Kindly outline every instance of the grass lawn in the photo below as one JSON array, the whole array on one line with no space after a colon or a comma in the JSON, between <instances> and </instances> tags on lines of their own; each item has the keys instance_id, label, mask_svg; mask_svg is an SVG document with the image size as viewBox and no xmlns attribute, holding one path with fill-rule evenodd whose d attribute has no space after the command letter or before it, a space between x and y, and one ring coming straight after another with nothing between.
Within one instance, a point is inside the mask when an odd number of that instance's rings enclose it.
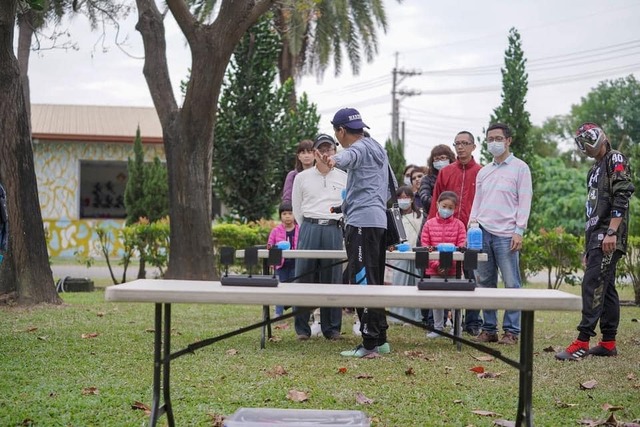
<instances>
[{"instance_id":1,"label":"grass lawn","mask_svg":"<svg viewBox=\"0 0 640 427\"><path fill-rule=\"evenodd\" d=\"M519 372L500 361L477 360L484 355L467 347L458 352L448 340L427 341L421 329L392 325L388 334L393 353L376 359L354 360L341 357L338 352L356 346L360 339L351 333L352 317L343 316L344 340L333 343L321 338L298 343L292 327L274 331L278 339L260 351L258 330L219 343L173 361L171 375L174 412L178 426L212 426L217 415L228 416L241 407L359 409L371 417L373 426L490 426L498 419L515 420ZM132 409L135 404L151 405L153 326L153 304L106 303L102 289L92 293L63 293L64 305L32 308L0 308L0 426L147 426L149 418L144 410ZM622 407L613 413L618 421L640 420L640 307L622 307L617 358L590 358L580 362L557 362L548 348L559 350L575 338L578 312L536 312L534 376L534 418L537 426L574 426L585 420L603 420L609 416L607 405ZM200 340L258 321L262 311L256 306L175 305L173 309L173 351ZM309 398L302 403L286 398L290 390L305 392ZM498 375L494 378L480 378L470 369L478 366ZM518 346L498 347L512 358L518 358ZM621 289L622 299L633 299L630 286ZM582 389L581 384L594 380L594 388ZM580 288L564 287L566 291L578 293ZM481 410L496 416L473 413Z\"/></svg>"}]
</instances>

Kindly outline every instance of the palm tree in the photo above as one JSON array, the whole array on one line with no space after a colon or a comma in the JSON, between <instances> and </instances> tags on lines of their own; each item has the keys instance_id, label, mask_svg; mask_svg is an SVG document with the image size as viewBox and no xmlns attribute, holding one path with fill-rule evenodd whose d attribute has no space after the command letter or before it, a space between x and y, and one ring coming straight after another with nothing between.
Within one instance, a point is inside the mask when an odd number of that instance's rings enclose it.
<instances>
[{"instance_id":1,"label":"palm tree","mask_svg":"<svg viewBox=\"0 0 640 427\"><path fill-rule=\"evenodd\" d=\"M380 27L386 33L387 23L383 0L280 0L274 6L274 25L282 40L282 47L278 65L281 84L290 78L295 81L296 77L305 72L323 75L332 59L336 77L342 70L344 50L354 75L358 75L364 58L367 62L371 62L377 53L378 38L377 31ZM296 96L294 92L291 99L295 103Z\"/></svg>"}]
</instances>

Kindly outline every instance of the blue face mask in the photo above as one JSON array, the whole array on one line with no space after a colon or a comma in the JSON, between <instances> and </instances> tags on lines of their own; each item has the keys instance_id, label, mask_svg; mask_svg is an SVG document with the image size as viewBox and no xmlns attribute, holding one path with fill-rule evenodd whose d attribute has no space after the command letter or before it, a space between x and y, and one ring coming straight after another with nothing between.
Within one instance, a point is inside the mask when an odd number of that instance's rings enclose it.
<instances>
[{"instance_id":1,"label":"blue face mask","mask_svg":"<svg viewBox=\"0 0 640 427\"><path fill-rule=\"evenodd\" d=\"M398 207L402 210L406 210L410 208L411 204L411 200L409 199L398 199Z\"/></svg>"},{"instance_id":2,"label":"blue face mask","mask_svg":"<svg viewBox=\"0 0 640 427\"><path fill-rule=\"evenodd\" d=\"M438 208L438 212L441 218L446 219L452 216L453 214L453 210L445 208Z\"/></svg>"},{"instance_id":3,"label":"blue face mask","mask_svg":"<svg viewBox=\"0 0 640 427\"><path fill-rule=\"evenodd\" d=\"M434 160L433 165L436 170L439 170L450 164L450 161L448 160L442 160L440 161L435 161Z\"/></svg>"}]
</instances>

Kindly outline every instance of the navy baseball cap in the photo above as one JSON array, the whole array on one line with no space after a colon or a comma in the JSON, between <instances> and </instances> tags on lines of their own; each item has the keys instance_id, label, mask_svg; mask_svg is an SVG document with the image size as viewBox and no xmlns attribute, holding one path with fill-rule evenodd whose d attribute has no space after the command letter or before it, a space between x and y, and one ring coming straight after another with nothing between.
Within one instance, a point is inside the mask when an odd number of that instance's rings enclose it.
<instances>
[{"instance_id":1,"label":"navy baseball cap","mask_svg":"<svg viewBox=\"0 0 640 427\"><path fill-rule=\"evenodd\" d=\"M351 129L358 129L369 128L362 120L360 113L356 109L352 108L344 108L337 111L334 116L333 120L331 122L334 127L338 127L342 126L347 127Z\"/></svg>"},{"instance_id":2,"label":"navy baseball cap","mask_svg":"<svg viewBox=\"0 0 640 427\"><path fill-rule=\"evenodd\" d=\"M320 134L315 138L313 146L314 149L319 148L321 144L327 143L335 145L337 145L336 141L329 135L327 134Z\"/></svg>"}]
</instances>

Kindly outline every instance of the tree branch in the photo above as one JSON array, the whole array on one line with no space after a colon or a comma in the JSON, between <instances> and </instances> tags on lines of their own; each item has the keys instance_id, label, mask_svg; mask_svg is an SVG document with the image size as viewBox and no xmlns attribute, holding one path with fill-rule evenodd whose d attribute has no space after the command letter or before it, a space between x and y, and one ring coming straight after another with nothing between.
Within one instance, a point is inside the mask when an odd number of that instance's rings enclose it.
<instances>
[{"instance_id":1,"label":"tree branch","mask_svg":"<svg viewBox=\"0 0 640 427\"><path fill-rule=\"evenodd\" d=\"M195 17L193 16L184 0L167 0L167 5L173 16L189 43L193 42L193 39L196 26L198 23Z\"/></svg>"}]
</instances>

